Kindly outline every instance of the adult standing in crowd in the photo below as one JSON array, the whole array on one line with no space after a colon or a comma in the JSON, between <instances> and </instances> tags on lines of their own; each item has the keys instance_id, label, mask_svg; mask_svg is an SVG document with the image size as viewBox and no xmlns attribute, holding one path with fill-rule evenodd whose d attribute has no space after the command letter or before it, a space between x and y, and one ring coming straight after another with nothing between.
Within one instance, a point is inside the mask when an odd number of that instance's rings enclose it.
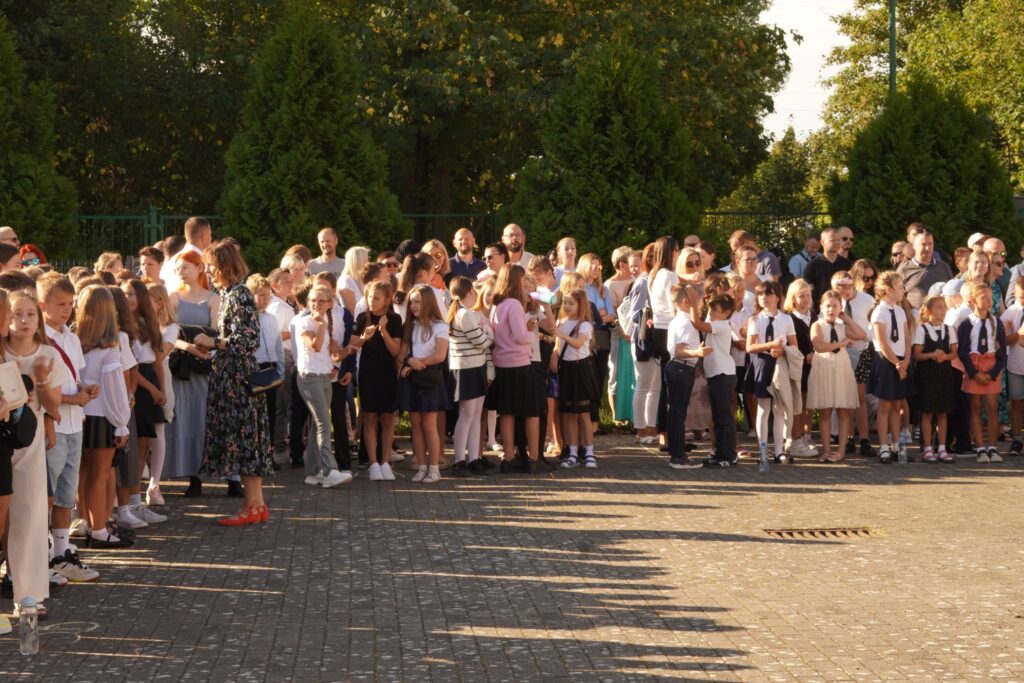
<instances>
[{"instance_id":1,"label":"adult standing in crowd","mask_svg":"<svg viewBox=\"0 0 1024 683\"><path fill-rule=\"evenodd\" d=\"M676 314L676 310L671 291L673 286L680 280L674 270L680 251L674 237L663 236L656 240L652 256L653 264L649 280L649 298L653 321L652 334L652 355L658 361L661 371L661 388L658 405L658 432L666 433L667 397L664 372L671 355L668 346L668 328Z\"/></svg>"},{"instance_id":2,"label":"adult standing in crowd","mask_svg":"<svg viewBox=\"0 0 1024 683\"><path fill-rule=\"evenodd\" d=\"M808 232L805 237L803 249L788 260L788 267L791 274L794 278L802 278L806 267L818 256L821 244L819 234L815 232Z\"/></svg>"},{"instance_id":3,"label":"adult standing in crowd","mask_svg":"<svg viewBox=\"0 0 1024 683\"><path fill-rule=\"evenodd\" d=\"M1015 296L1015 289L1013 285L1019 278L1024 277L1024 246L1022 246L1019 253L1021 258L1021 262L1009 269L1008 276L1008 285L1006 293L1006 302L1008 307L1017 303Z\"/></svg>"},{"instance_id":4,"label":"adult standing in crowd","mask_svg":"<svg viewBox=\"0 0 1024 683\"><path fill-rule=\"evenodd\" d=\"M744 230L736 230L731 234L728 242L734 257L743 247L753 247L757 252L757 263L756 270L757 274L762 276L762 280L778 281L781 276L782 272L778 259L772 252L759 248L752 234ZM722 269L723 272L729 272L737 268L735 263Z\"/></svg>"},{"instance_id":5,"label":"adult standing in crowd","mask_svg":"<svg viewBox=\"0 0 1024 683\"><path fill-rule=\"evenodd\" d=\"M832 277L836 272L849 270L853 264L841 254L841 232L839 228L830 227L822 231L820 241L823 252L805 268L802 278L811 285L813 291L812 302L815 312L817 309L823 293L831 289L831 283Z\"/></svg>"},{"instance_id":6,"label":"adult standing in crowd","mask_svg":"<svg viewBox=\"0 0 1024 683\"><path fill-rule=\"evenodd\" d=\"M484 255L483 260L485 264L485 269L478 273L477 280L483 280L496 276L502 266L506 264L509 260L509 253L505 245L501 242L497 242L486 246L484 249Z\"/></svg>"},{"instance_id":7,"label":"adult standing in crowd","mask_svg":"<svg viewBox=\"0 0 1024 683\"><path fill-rule=\"evenodd\" d=\"M476 247L475 236L469 229L464 227L457 230L454 236L453 243L456 253L449 259L450 269L450 278L461 276L467 277L471 280L476 280L477 276L486 268L485 263L474 255Z\"/></svg>"},{"instance_id":8,"label":"adult standing in crowd","mask_svg":"<svg viewBox=\"0 0 1024 683\"><path fill-rule=\"evenodd\" d=\"M838 228L839 232L840 248L839 252L842 257L848 260L851 264L857 260L857 257L853 255L852 249L854 242L854 235L852 229L846 226Z\"/></svg>"},{"instance_id":9,"label":"adult standing in crowd","mask_svg":"<svg viewBox=\"0 0 1024 683\"><path fill-rule=\"evenodd\" d=\"M6 244L11 246L20 248L21 242L15 230L10 226L2 226L0 229L0 244Z\"/></svg>"},{"instance_id":10,"label":"adult standing in crowd","mask_svg":"<svg viewBox=\"0 0 1024 683\"><path fill-rule=\"evenodd\" d=\"M914 309L919 309L923 303L928 291L933 284L947 281L954 277L947 263L934 257L934 238L932 234L925 226L924 229L916 233L913 246L914 250L914 257L901 263L896 272L903 277L907 300Z\"/></svg>"},{"instance_id":11,"label":"adult standing in crowd","mask_svg":"<svg viewBox=\"0 0 1024 683\"><path fill-rule=\"evenodd\" d=\"M185 245L175 255L190 251L201 256L203 252L212 242L212 226L207 218L196 216L188 218L184 226ZM178 261L174 258L168 257L164 262L160 271L160 277L169 293L173 293L179 289L181 282L176 271L176 265Z\"/></svg>"},{"instance_id":12,"label":"adult standing in crowd","mask_svg":"<svg viewBox=\"0 0 1024 683\"><path fill-rule=\"evenodd\" d=\"M331 227L325 227L319 231L317 238L321 252L320 256L309 261L307 268L309 273L314 275L320 272L331 272L340 277L345 269L345 260L337 255L338 239L336 232Z\"/></svg>"},{"instance_id":13,"label":"adult standing in crowd","mask_svg":"<svg viewBox=\"0 0 1024 683\"><path fill-rule=\"evenodd\" d=\"M1010 277L1010 269L1006 265L1007 256L1005 243L1001 239L994 237L987 237L982 246L982 250L989 256L990 266L994 273L993 278L993 288L998 287L997 302L1005 302L1009 289L1012 289Z\"/></svg>"},{"instance_id":14,"label":"adult standing in crowd","mask_svg":"<svg viewBox=\"0 0 1024 683\"><path fill-rule=\"evenodd\" d=\"M502 236L502 241L508 251L508 262L513 264L520 265L525 269L534 255L525 251L526 237L524 230L518 225L514 223L511 223L504 228Z\"/></svg>"},{"instance_id":15,"label":"adult standing in crowd","mask_svg":"<svg viewBox=\"0 0 1024 683\"><path fill-rule=\"evenodd\" d=\"M259 345L259 314L253 296L245 286L248 269L240 253L230 244L221 242L212 246L203 257L214 284L222 293L223 301L219 311L217 336L198 334L194 342L201 347L214 350L206 415L204 473L216 477L241 476L245 495L244 507L234 515L217 520L221 526L239 526L269 521L269 513L263 498L262 481L273 473L272 447L267 413L262 395L252 396L248 389L248 378L259 370L255 355Z\"/></svg>"}]
</instances>

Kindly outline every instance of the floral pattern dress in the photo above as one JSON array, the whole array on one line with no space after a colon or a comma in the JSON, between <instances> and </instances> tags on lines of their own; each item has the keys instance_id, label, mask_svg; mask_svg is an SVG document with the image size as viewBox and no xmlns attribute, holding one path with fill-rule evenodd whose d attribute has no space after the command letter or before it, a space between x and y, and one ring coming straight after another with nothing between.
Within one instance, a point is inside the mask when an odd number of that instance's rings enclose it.
<instances>
[{"instance_id":1,"label":"floral pattern dress","mask_svg":"<svg viewBox=\"0 0 1024 683\"><path fill-rule=\"evenodd\" d=\"M255 357L260 337L260 327L258 311L252 295L242 283L236 283L223 293L218 322L219 335L226 343L225 349L217 352L213 357L207 406L207 424L203 473L221 478L230 475L269 477L273 472L272 448L266 406L261 404L267 399L263 395L253 396L249 394L247 378L259 370Z\"/></svg>"}]
</instances>

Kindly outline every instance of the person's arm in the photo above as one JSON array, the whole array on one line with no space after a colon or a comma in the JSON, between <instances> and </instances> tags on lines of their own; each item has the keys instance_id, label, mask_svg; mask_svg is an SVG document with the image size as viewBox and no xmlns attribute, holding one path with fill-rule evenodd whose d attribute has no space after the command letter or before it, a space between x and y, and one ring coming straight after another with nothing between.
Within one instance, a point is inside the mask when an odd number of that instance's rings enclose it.
<instances>
[{"instance_id":1,"label":"person's arm","mask_svg":"<svg viewBox=\"0 0 1024 683\"><path fill-rule=\"evenodd\" d=\"M844 312L839 315L846 327L846 336L853 341L864 341L867 337L867 332L851 317Z\"/></svg>"},{"instance_id":2,"label":"person's arm","mask_svg":"<svg viewBox=\"0 0 1024 683\"><path fill-rule=\"evenodd\" d=\"M482 324L478 315L468 312L458 316L462 331L468 341L475 347L481 350L485 350L491 347L493 340L493 335L488 326Z\"/></svg>"},{"instance_id":3,"label":"person's arm","mask_svg":"<svg viewBox=\"0 0 1024 683\"><path fill-rule=\"evenodd\" d=\"M57 366L55 360L49 356L40 355L33 361L32 376L35 387L35 392L44 411L56 421L60 419L59 409L62 401L63 366Z\"/></svg>"},{"instance_id":4,"label":"person's arm","mask_svg":"<svg viewBox=\"0 0 1024 683\"><path fill-rule=\"evenodd\" d=\"M221 303L221 299L219 295L213 294L209 301L209 309L210 313L211 327L216 327L219 316Z\"/></svg>"},{"instance_id":5,"label":"person's arm","mask_svg":"<svg viewBox=\"0 0 1024 683\"><path fill-rule=\"evenodd\" d=\"M810 334L813 351L816 353L830 353L835 352L841 349L845 346L842 342L832 342L825 338L825 331L828 324L816 321L811 325Z\"/></svg>"},{"instance_id":6,"label":"person's arm","mask_svg":"<svg viewBox=\"0 0 1024 683\"><path fill-rule=\"evenodd\" d=\"M702 343L693 349L684 343L678 343L673 350L676 359L699 358L704 358L711 354L713 350Z\"/></svg>"},{"instance_id":7,"label":"person's arm","mask_svg":"<svg viewBox=\"0 0 1024 683\"><path fill-rule=\"evenodd\" d=\"M962 322L957 329L957 344L959 357L964 367L964 372L970 379L974 379L978 372L970 357L971 339L972 325L969 319Z\"/></svg>"},{"instance_id":8,"label":"person's arm","mask_svg":"<svg viewBox=\"0 0 1024 683\"><path fill-rule=\"evenodd\" d=\"M122 369L118 358L113 354L109 354L101 371L100 384L101 388L99 398L104 416L111 422L115 429L114 433L115 437L124 437L126 442L129 433L128 424L131 417L128 392L124 382Z\"/></svg>"},{"instance_id":9,"label":"person's arm","mask_svg":"<svg viewBox=\"0 0 1024 683\"><path fill-rule=\"evenodd\" d=\"M510 304L511 305L504 306L504 310L499 312L499 315L503 312L505 316L506 327L508 330L510 341L516 345L521 346L532 346L534 335L533 331L528 328L525 315L525 310L522 305L516 305L517 301Z\"/></svg>"},{"instance_id":10,"label":"person's arm","mask_svg":"<svg viewBox=\"0 0 1024 683\"><path fill-rule=\"evenodd\" d=\"M933 352L923 352L923 345L919 343L913 343L913 356L914 360L919 362L936 358L942 351L937 350Z\"/></svg>"},{"instance_id":11,"label":"person's arm","mask_svg":"<svg viewBox=\"0 0 1024 683\"><path fill-rule=\"evenodd\" d=\"M581 326L576 336L572 336L561 331L560 327L555 329L554 335L574 349L579 349L590 342L591 330Z\"/></svg>"},{"instance_id":12,"label":"person's arm","mask_svg":"<svg viewBox=\"0 0 1024 683\"><path fill-rule=\"evenodd\" d=\"M314 329L303 329L300 333L300 340L305 346L315 352L319 352L322 348L326 334L326 323L320 320L316 316L311 316L311 320L314 324Z\"/></svg>"},{"instance_id":13,"label":"person's arm","mask_svg":"<svg viewBox=\"0 0 1024 683\"><path fill-rule=\"evenodd\" d=\"M402 345L401 338L393 336L388 328L388 318L384 316L378 324L378 329L389 353L394 357L398 357L400 352L402 352Z\"/></svg>"},{"instance_id":14,"label":"person's arm","mask_svg":"<svg viewBox=\"0 0 1024 683\"><path fill-rule=\"evenodd\" d=\"M1017 345L1021 338L1021 330L1024 329L1024 326L1019 327L1015 326L1011 320L1005 320L1004 323L1006 343L1009 346Z\"/></svg>"},{"instance_id":15,"label":"person's arm","mask_svg":"<svg viewBox=\"0 0 1024 683\"><path fill-rule=\"evenodd\" d=\"M758 336L755 328L755 331L749 333L747 338L746 349L747 352L753 354L767 352L773 348L777 348L779 340L774 340L770 342L765 342L761 343L757 342Z\"/></svg>"}]
</instances>

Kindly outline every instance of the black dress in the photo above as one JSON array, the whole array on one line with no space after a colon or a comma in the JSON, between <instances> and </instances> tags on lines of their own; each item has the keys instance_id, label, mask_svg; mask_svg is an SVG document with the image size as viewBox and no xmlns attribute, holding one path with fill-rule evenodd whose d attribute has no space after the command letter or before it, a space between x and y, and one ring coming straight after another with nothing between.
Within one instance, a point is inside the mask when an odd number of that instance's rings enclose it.
<instances>
[{"instance_id":1,"label":"black dress","mask_svg":"<svg viewBox=\"0 0 1024 683\"><path fill-rule=\"evenodd\" d=\"M791 313L798 348L804 356L805 360L803 364L801 384L802 392L806 393L808 389L808 381L812 364L806 361L809 355L814 352L813 344L811 339L810 328L796 313Z\"/></svg>"},{"instance_id":2,"label":"black dress","mask_svg":"<svg viewBox=\"0 0 1024 683\"><path fill-rule=\"evenodd\" d=\"M920 412L934 414L948 413L953 410L955 399L955 371L950 362L939 362L931 359L915 362L914 378L917 389L917 407ZM923 326L924 335L923 352L930 353L939 350L949 354L951 330L945 324L938 329L930 332L927 326Z\"/></svg>"},{"instance_id":3,"label":"black dress","mask_svg":"<svg viewBox=\"0 0 1024 683\"><path fill-rule=\"evenodd\" d=\"M390 413L398 408L398 377L395 359L388 350L379 329L370 339L363 344L359 358L359 365L357 377L361 411L371 413ZM356 320L353 335L361 335L368 326L378 324L382 318L367 311L359 314ZM392 338L400 341L403 333L402 321L398 314L389 311L386 316L386 327Z\"/></svg>"}]
</instances>

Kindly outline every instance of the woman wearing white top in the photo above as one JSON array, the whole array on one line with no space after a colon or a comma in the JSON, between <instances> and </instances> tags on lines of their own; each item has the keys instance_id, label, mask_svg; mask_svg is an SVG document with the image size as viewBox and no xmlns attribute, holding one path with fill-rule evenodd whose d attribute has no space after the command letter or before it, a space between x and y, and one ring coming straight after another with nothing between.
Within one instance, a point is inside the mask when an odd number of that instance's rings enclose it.
<instances>
[{"instance_id":1,"label":"woman wearing white top","mask_svg":"<svg viewBox=\"0 0 1024 683\"><path fill-rule=\"evenodd\" d=\"M655 241L652 255L653 265L649 282L649 298L653 321L652 334L652 354L661 366L661 386L658 404L658 431L664 434L667 405L664 384L664 373L670 358L667 342L668 329L676 314L676 310L671 290L679 281L674 269L680 251L674 237L664 236Z\"/></svg>"},{"instance_id":2,"label":"woman wearing white top","mask_svg":"<svg viewBox=\"0 0 1024 683\"><path fill-rule=\"evenodd\" d=\"M364 265L369 262L370 251L366 246L354 246L347 250L344 257L345 267L338 278L337 289L342 305L355 316L355 305L361 296L364 283L360 281L359 274Z\"/></svg>"}]
</instances>

